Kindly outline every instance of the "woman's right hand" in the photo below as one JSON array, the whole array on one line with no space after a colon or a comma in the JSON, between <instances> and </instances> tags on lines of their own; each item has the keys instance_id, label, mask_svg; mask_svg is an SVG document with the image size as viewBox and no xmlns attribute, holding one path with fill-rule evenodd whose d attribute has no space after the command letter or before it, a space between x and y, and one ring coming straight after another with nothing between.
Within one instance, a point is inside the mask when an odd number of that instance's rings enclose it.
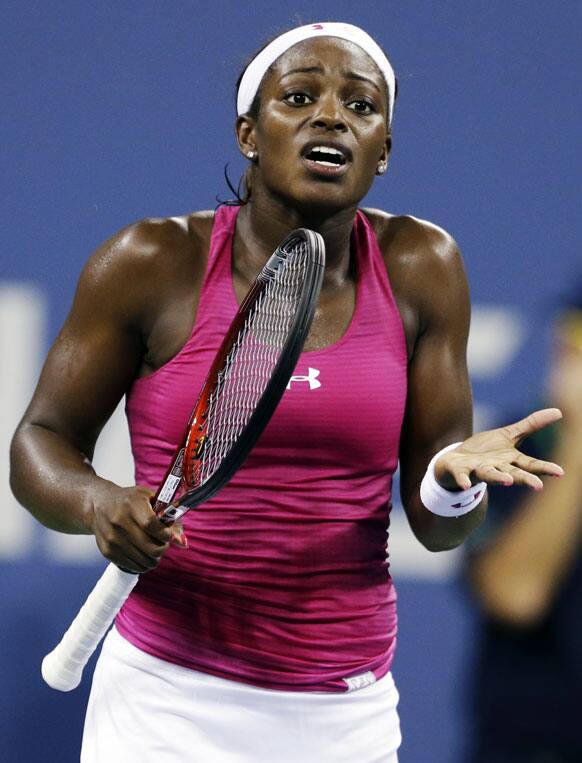
<instances>
[{"instance_id":1,"label":"woman's right hand","mask_svg":"<svg viewBox=\"0 0 582 763\"><path fill-rule=\"evenodd\" d=\"M92 499L92 518L90 525L100 552L109 560L124 570L141 574L157 566L172 540L180 546L185 546L181 524L168 525L161 522L154 513L151 502L154 493L148 488L141 486L122 488L111 484L105 491Z\"/></svg>"}]
</instances>

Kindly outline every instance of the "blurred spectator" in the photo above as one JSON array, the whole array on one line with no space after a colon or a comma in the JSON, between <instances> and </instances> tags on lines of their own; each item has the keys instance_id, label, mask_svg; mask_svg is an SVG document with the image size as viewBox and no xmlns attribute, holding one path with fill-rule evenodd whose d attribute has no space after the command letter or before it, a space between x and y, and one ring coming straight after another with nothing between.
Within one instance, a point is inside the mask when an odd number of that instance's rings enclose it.
<instances>
[{"instance_id":1,"label":"blurred spectator","mask_svg":"<svg viewBox=\"0 0 582 763\"><path fill-rule=\"evenodd\" d=\"M470 763L582 763L582 284L577 298L564 307L558 319L548 389L549 403L562 409L564 420L549 430L542 430L524 443L523 450L533 456L562 464L566 475L559 479L547 479L541 493L517 487L512 489L490 488L489 518L470 540L467 561L470 584L481 613L481 637L477 662L471 677L475 734Z\"/></svg>"}]
</instances>

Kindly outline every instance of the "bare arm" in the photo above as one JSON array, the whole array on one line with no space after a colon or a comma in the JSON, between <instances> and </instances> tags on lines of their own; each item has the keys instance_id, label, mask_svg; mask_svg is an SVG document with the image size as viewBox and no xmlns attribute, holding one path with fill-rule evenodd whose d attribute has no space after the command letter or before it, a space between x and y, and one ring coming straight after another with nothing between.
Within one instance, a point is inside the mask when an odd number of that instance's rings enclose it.
<instances>
[{"instance_id":1,"label":"bare arm","mask_svg":"<svg viewBox=\"0 0 582 763\"><path fill-rule=\"evenodd\" d=\"M472 398L466 363L466 349L470 316L469 293L461 257L453 240L439 229L428 229L417 245L419 249L413 263L417 271L412 289L414 303L418 312L418 328L413 352L409 364L407 404L400 449L401 495L410 524L416 536L430 550L444 550L457 546L483 519L486 504L459 518L445 518L428 511L421 503L419 490L421 480L433 455L448 444L465 440L472 432Z\"/></svg>"},{"instance_id":2,"label":"bare arm","mask_svg":"<svg viewBox=\"0 0 582 763\"><path fill-rule=\"evenodd\" d=\"M16 496L41 522L54 529L74 533L92 532L92 499L95 489L106 490L107 482L96 477L90 463L98 434L137 373L142 351L138 332L123 315L125 305L121 303L114 285L120 269L118 263L112 267L106 264L106 258L114 253L115 243L96 252L83 271L71 311L45 362L35 394L13 439L11 483Z\"/></svg>"},{"instance_id":3,"label":"bare arm","mask_svg":"<svg viewBox=\"0 0 582 763\"><path fill-rule=\"evenodd\" d=\"M549 609L563 581L582 548L582 405L582 350L563 344L554 373L551 395L564 411L564 419L552 458L564 466L565 475L559 480L551 480L542 491L529 495L520 504L497 538L470 561L470 574L472 585L483 607L491 616L517 626L530 626L540 621Z\"/></svg>"},{"instance_id":4,"label":"bare arm","mask_svg":"<svg viewBox=\"0 0 582 763\"><path fill-rule=\"evenodd\" d=\"M11 451L11 484L16 497L42 523L54 529L71 533L94 533L99 547L106 557L123 567L142 571L156 564L173 533L156 519L149 502L150 491L142 487L123 489L97 476L90 463L99 432L137 375L145 352L145 343L157 305L152 283L159 285L156 270L155 243L146 223L126 230L99 249L90 259L81 276L72 309L48 356L32 401L14 436Z\"/></svg>"},{"instance_id":5,"label":"bare arm","mask_svg":"<svg viewBox=\"0 0 582 763\"><path fill-rule=\"evenodd\" d=\"M486 502L465 515L450 518L435 515L421 503L419 487L429 461L442 448L454 442L462 443L458 448L441 457L435 465L435 476L441 486L450 491L464 490L479 482L490 484L526 484L536 490L542 489L541 474L561 475L561 469L554 464L533 461L516 450L524 436L560 418L560 412L554 409L540 412L510 426L472 436L472 399L466 361L466 351L470 314L469 293L461 257L453 239L436 226L410 218L396 218L380 224L380 237L388 269L404 324L409 352L408 395L400 447L401 495L410 524L417 538L430 550L445 550L458 546L484 518Z\"/></svg>"}]
</instances>

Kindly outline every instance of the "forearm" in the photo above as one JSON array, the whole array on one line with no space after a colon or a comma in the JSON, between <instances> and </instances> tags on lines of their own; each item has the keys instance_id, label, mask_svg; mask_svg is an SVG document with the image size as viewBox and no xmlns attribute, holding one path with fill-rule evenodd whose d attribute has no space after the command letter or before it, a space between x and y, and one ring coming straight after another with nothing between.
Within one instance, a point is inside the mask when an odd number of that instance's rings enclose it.
<instances>
[{"instance_id":1,"label":"forearm","mask_svg":"<svg viewBox=\"0 0 582 763\"><path fill-rule=\"evenodd\" d=\"M449 508L459 499L466 503L467 497L453 481L443 485L437 482L434 470L434 461L442 451L440 448L435 456L433 446L414 449L413 455L401 463L401 496L411 528L419 541L430 551L440 551L453 549L461 545L470 533L481 524L486 514L487 500L486 493L473 509L465 513L452 510L453 516L440 515L449 513ZM438 494L439 488L445 494L445 508L439 509L439 502L444 499ZM434 489L430 488L422 493L420 485L424 482L434 485ZM454 435L450 435L445 439L449 441L456 439ZM474 491L470 497L474 497Z\"/></svg>"},{"instance_id":2,"label":"forearm","mask_svg":"<svg viewBox=\"0 0 582 763\"><path fill-rule=\"evenodd\" d=\"M518 623L528 624L540 619L549 607L558 587L570 568L580 549L582 538L582 459L578 454L580 443L565 438L555 454L555 460L563 465L565 474L560 479L546 479L543 491L528 496L495 542L481 553L472 564L472 578L475 589L485 609L500 618Z\"/></svg>"},{"instance_id":3,"label":"forearm","mask_svg":"<svg viewBox=\"0 0 582 763\"><path fill-rule=\"evenodd\" d=\"M74 534L91 534L93 523L93 499L96 493L113 488L113 484L96 475L87 456L60 435L44 427L24 422L15 433L11 448L11 464L10 479L11 487L17 500L43 524L51 529Z\"/></svg>"},{"instance_id":4,"label":"forearm","mask_svg":"<svg viewBox=\"0 0 582 763\"><path fill-rule=\"evenodd\" d=\"M406 510L412 530L419 541L430 551L441 551L453 549L462 544L471 532L481 524L486 514L487 500L486 496L476 508L469 512L458 517L442 517L431 512L421 502L419 489L418 488L407 502Z\"/></svg>"}]
</instances>

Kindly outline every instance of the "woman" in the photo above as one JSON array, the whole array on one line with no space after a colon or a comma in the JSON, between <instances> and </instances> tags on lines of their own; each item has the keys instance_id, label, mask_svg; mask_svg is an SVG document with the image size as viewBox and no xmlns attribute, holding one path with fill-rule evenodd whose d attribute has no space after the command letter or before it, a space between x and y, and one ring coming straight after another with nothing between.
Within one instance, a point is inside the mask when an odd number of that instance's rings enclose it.
<instances>
[{"instance_id":1,"label":"woman","mask_svg":"<svg viewBox=\"0 0 582 763\"><path fill-rule=\"evenodd\" d=\"M132 225L93 254L81 277L73 308L47 360L36 393L14 439L12 483L16 495L45 525L64 532L93 533L104 557L127 569L144 573L106 641L94 679L82 752L83 761L159 759L160 749L175 760L228 761L395 761L400 740L396 691L390 673L396 634L395 595L385 558L392 475L400 460L402 497L413 531L429 550L456 547L483 518L485 483L522 484L541 490L541 475L560 475L560 466L528 459L514 448L523 437L560 417L559 410L540 411L511 426L471 437L471 397L465 357L470 307L461 259L453 240L439 228L417 219L357 208L376 176L387 170L396 80L386 56L363 30L344 24L315 24L287 32L264 48L247 67L238 87L237 140L250 164L246 204ZM249 460L220 494L184 519L184 532L162 526L148 502L165 471L208 365L240 300L279 241L296 226L315 229L324 237L328 262L317 315L288 392ZM95 475L89 463L98 433L125 393L138 487L123 489ZM345 411L356 411L356 428L345 425Z\"/></svg>"}]
</instances>

